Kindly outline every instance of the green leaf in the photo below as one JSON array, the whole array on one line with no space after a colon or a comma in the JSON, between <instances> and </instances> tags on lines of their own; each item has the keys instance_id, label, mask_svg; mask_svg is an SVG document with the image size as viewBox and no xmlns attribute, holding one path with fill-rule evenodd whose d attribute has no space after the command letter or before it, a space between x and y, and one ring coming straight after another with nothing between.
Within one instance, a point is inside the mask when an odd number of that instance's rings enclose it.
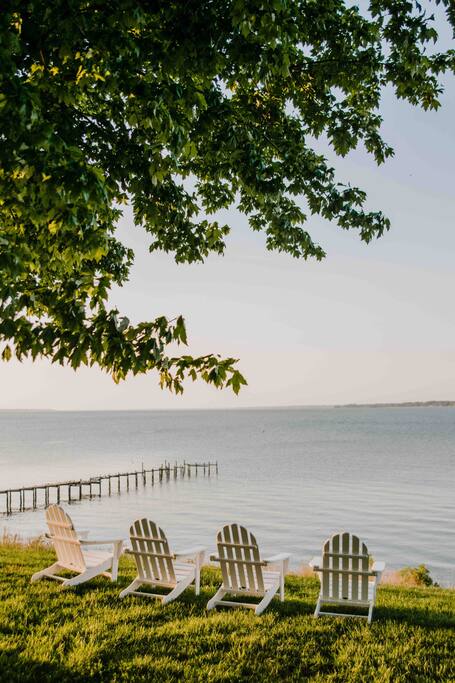
<instances>
[{"instance_id":1,"label":"green leaf","mask_svg":"<svg viewBox=\"0 0 455 683\"><path fill-rule=\"evenodd\" d=\"M2 360L7 362L8 361L10 360L12 356L12 352L10 346L8 345L6 345L3 350L2 355Z\"/></svg>"}]
</instances>

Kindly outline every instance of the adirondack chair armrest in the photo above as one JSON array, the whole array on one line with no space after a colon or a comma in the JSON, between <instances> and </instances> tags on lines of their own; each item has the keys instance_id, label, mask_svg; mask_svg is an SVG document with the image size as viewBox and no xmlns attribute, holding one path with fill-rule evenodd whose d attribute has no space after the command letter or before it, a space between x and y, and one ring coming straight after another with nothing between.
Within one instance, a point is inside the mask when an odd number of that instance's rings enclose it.
<instances>
[{"instance_id":1,"label":"adirondack chair armrest","mask_svg":"<svg viewBox=\"0 0 455 683\"><path fill-rule=\"evenodd\" d=\"M264 559L264 562L266 566L270 564L276 564L280 565L280 572L283 578L286 573L287 573L289 560L292 554L286 553L281 553Z\"/></svg>"},{"instance_id":2,"label":"adirondack chair armrest","mask_svg":"<svg viewBox=\"0 0 455 683\"><path fill-rule=\"evenodd\" d=\"M290 553L282 553L266 558L264 558L264 561L268 563L276 563L290 559L291 555Z\"/></svg>"},{"instance_id":3,"label":"adirondack chair armrest","mask_svg":"<svg viewBox=\"0 0 455 683\"><path fill-rule=\"evenodd\" d=\"M321 571L322 559L323 558L319 556L315 556L310 560L309 565L314 571Z\"/></svg>"},{"instance_id":4,"label":"adirondack chair armrest","mask_svg":"<svg viewBox=\"0 0 455 683\"><path fill-rule=\"evenodd\" d=\"M113 539L93 539L89 540L80 538L80 541L81 545L93 545L122 544L125 540L121 538Z\"/></svg>"},{"instance_id":5,"label":"adirondack chair armrest","mask_svg":"<svg viewBox=\"0 0 455 683\"><path fill-rule=\"evenodd\" d=\"M176 558L183 557L188 557L195 556L203 554L205 554L206 551L206 547L202 546L196 546L194 547L177 551L174 554Z\"/></svg>"},{"instance_id":6,"label":"adirondack chair armrest","mask_svg":"<svg viewBox=\"0 0 455 683\"><path fill-rule=\"evenodd\" d=\"M375 561L373 564L371 572L372 571L379 579L380 581L381 577L381 576L386 566L384 561Z\"/></svg>"}]
</instances>

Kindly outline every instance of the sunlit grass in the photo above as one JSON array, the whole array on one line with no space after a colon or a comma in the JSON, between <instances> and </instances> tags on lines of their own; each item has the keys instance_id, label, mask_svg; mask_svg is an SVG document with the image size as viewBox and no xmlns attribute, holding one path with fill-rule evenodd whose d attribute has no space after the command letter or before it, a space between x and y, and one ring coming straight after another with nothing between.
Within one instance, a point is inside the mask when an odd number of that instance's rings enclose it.
<instances>
[{"instance_id":1,"label":"sunlit grass","mask_svg":"<svg viewBox=\"0 0 455 683\"><path fill-rule=\"evenodd\" d=\"M202 594L197 599L190 590L178 601L164 607L154 601L132 597L121 601L117 595L134 576L134 568L129 558L122 558L119 581L115 584L101 578L72 590L63 591L57 582L45 581L30 585L30 575L55 560L52 550L34 544L24 547L12 542L0 547L0 680L5 682L50 681L215 681L319 681L359 681L400 683L455 680L454 652L455 648L455 591L436 588L408 588L387 586L379 590L375 620L370 627L360 620L322 618L315 620L312 616L318 591L318 582L310 577L290 576L286 581L286 603L274 602L263 616L257 618L251 611L223 610L205 613L205 605L219 583L217 570L203 569Z\"/></svg>"}]
</instances>

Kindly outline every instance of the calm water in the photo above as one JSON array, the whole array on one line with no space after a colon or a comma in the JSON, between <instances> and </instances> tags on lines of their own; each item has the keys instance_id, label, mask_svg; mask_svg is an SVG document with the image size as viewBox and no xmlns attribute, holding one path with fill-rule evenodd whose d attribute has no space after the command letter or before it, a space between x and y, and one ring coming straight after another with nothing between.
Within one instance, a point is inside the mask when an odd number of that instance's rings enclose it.
<instances>
[{"instance_id":1,"label":"calm water","mask_svg":"<svg viewBox=\"0 0 455 683\"><path fill-rule=\"evenodd\" d=\"M225 522L237 521L252 529L265 552L292 551L294 567L319 553L322 541L334 531L346 529L363 537L375 559L384 559L390 568L425 563L434 577L446 584L455 585L455 408L327 409L282 409L225 411L145 412L0 412L0 488L125 470L177 460L197 461L218 460L220 468L218 477L181 480L72 504L70 513L77 527L93 529L93 536L120 534L126 537L131 520L145 515L161 524L175 548L202 543L212 549L216 529ZM0 517L0 526L29 537L44 531L43 510Z\"/></svg>"}]
</instances>

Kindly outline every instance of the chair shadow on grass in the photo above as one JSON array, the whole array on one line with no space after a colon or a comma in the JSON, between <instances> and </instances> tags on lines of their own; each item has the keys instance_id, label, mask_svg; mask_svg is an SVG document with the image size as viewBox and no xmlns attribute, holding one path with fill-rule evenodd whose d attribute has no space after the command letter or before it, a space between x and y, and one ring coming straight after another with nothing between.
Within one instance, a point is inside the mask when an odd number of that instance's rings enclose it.
<instances>
[{"instance_id":1,"label":"chair shadow on grass","mask_svg":"<svg viewBox=\"0 0 455 683\"><path fill-rule=\"evenodd\" d=\"M374 608L373 623L381 621L393 621L399 623L405 623L411 626L448 629L453 630L455 627L455 615L448 612L439 612L435 609L428 609L412 607L392 607L379 605Z\"/></svg>"},{"instance_id":2,"label":"chair shadow on grass","mask_svg":"<svg viewBox=\"0 0 455 683\"><path fill-rule=\"evenodd\" d=\"M455 628L455 616L447 611L439 612L437 610L411 606L394 607L386 605L377 604L374 609L373 618L373 624L380 622L391 621L422 627L451 629ZM285 601L281 603L276 596L264 614L273 614L279 618L300 617L313 615L317 599L317 591L313 586L305 588L303 592L295 590L295 582L292 578L287 588ZM193 611L196 607L196 612L201 615L207 615L206 608L207 603L217 589L217 585L213 580L205 581L203 576L200 595L196 596L193 589L188 589L174 602L162 607L164 620L168 611L174 612L173 605ZM132 576L120 574L117 582L113 583L103 578L97 578L89 582L74 587L70 590L81 597L95 590L111 601L113 597L118 597L120 591L130 583ZM159 600L152 598L133 596L129 596L123 599L118 598L118 610L124 604L132 604L132 600L140 605L161 607ZM221 612L238 611L219 606L214 612ZM154 588L149 591L166 594L162 589ZM243 597L240 601L251 601L247 598ZM320 617L322 618L333 619L333 617ZM252 597L251 602L256 602Z\"/></svg>"},{"instance_id":3,"label":"chair shadow on grass","mask_svg":"<svg viewBox=\"0 0 455 683\"><path fill-rule=\"evenodd\" d=\"M196 595L192 588L188 589L173 602L161 607L160 601L155 598L131 595L117 601L121 610L122 604L129 605L136 603L140 605L154 605L163 609L163 613L173 611L173 606L197 611L200 616L208 616L207 603L216 591L218 587L212 583L206 584L202 583L200 595ZM276 597L272 601L264 614L270 613L280 618L287 618L293 616L311 615L314 610L315 601L312 597L296 598L291 595L282 602ZM112 587L115 585L117 596L130 582L130 577L119 576L118 581L114 584L98 584L97 589L101 588L108 595L112 598ZM166 590L158 587L148 587L144 586L140 589L145 593L166 594ZM233 613L238 609L220 606L211 613ZM238 598L232 597L233 601L257 603L257 599L243 596ZM91 587L83 584L73 589L82 595ZM250 610L241 610L248 613Z\"/></svg>"},{"instance_id":4,"label":"chair shadow on grass","mask_svg":"<svg viewBox=\"0 0 455 683\"><path fill-rule=\"evenodd\" d=\"M51 662L45 662L25 657L21 653L15 650L0 652L0 680L10 683L19 683L36 682L45 683L55 681L59 683L70 680L75 681L81 681L84 679L59 663Z\"/></svg>"}]
</instances>

